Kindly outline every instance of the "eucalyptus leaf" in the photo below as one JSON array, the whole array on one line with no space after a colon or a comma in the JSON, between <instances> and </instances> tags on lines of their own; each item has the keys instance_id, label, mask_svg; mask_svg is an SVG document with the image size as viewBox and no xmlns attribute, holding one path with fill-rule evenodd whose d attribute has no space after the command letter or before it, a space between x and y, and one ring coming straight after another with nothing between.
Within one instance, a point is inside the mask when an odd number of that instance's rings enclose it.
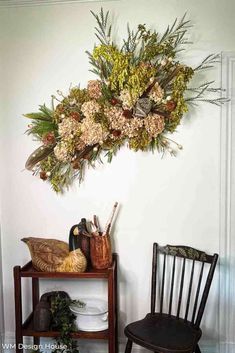
<instances>
[{"instance_id":1,"label":"eucalyptus leaf","mask_svg":"<svg viewBox=\"0 0 235 353\"><path fill-rule=\"evenodd\" d=\"M38 113L28 113L23 115L23 116L32 120L37 120L48 121L52 119L48 117L48 116L41 112L36 112Z\"/></svg>"}]
</instances>

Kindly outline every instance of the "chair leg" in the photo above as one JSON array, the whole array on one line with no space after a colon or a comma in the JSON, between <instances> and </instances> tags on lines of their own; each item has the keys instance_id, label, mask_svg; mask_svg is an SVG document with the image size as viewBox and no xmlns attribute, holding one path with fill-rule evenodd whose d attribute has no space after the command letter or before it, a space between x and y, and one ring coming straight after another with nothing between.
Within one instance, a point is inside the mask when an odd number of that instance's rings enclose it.
<instances>
[{"instance_id":1,"label":"chair leg","mask_svg":"<svg viewBox=\"0 0 235 353\"><path fill-rule=\"evenodd\" d=\"M201 353L201 351L198 345L198 343L195 350L195 353Z\"/></svg>"},{"instance_id":2,"label":"chair leg","mask_svg":"<svg viewBox=\"0 0 235 353\"><path fill-rule=\"evenodd\" d=\"M129 339L128 339L125 350L125 353L131 353L132 347L133 342Z\"/></svg>"}]
</instances>

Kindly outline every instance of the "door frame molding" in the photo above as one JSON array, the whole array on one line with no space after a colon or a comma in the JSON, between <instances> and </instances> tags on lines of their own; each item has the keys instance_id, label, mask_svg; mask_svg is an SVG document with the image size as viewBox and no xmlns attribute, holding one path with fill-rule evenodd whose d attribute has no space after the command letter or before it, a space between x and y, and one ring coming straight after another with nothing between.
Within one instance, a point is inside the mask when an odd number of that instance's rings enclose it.
<instances>
[{"instance_id":1,"label":"door frame molding","mask_svg":"<svg viewBox=\"0 0 235 353\"><path fill-rule=\"evenodd\" d=\"M3 280L2 261L2 246L1 227L1 223L0 225L0 346L1 348L5 338L4 318L4 306L3 289Z\"/></svg>"},{"instance_id":2,"label":"door frame molding","mask_svg":"<svg viewBox=\"0 0 235 353\"><path fill-rule=\"evenodd\" d=\"M235 121L231 118L235 111L234 98L234 82L233 77L235 77L235 52L223 52L221 56L222 61L221 70L221 86L227 91L223 94L232 100L221 108L221 129L220 152L220 241L219 248L220 262L219 313L219 341L220 353L235 353L235 344L232 332L235 326L235 309L232 303L235 293L235 269L233 263L234 259L235 245L232 235L232 220L234 216L232 213L232 201L235 195L232 195L232 181L235 176L235 143L234 139L235 135Z\"/></svg>"}]
</instances>

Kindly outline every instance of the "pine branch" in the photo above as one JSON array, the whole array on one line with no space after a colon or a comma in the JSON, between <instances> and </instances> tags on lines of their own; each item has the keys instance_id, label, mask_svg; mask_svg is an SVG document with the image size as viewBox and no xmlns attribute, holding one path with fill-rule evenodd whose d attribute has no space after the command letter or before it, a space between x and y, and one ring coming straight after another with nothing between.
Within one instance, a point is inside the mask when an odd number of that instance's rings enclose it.
<instances>
[{"instance_id":1,"label":"pine branch","mask_svg":"<svg viewBox=\"0 0 235 353\"><path fill-rule=\"evenodd\" d=\"M208 87L216 81L209 81L207 82L206 82L202 84L197 87L189 87L185 90L192 91L198 93L206 86Z\"/></svg>"},{"instance_id":2,"label":"pine branch","mask_svg":"<svg viewBox=\"0 0 235 353\"><path fill-rule=\"evenodd\" d=\"M201 98L197 99L197 98L190 99L186 99L187 102L192 105L197 105L197 103L202 102L208 103L218 106L220 106L224 104L229 102L230 100L227 98L221 97L219 98L211 99Z\"/></svg>"},{"instance_id":3,"label":"pine branch","mask_svg":"<svg viewBox=\"0 0 235 353\"><path fill-rule=\"evenodd\" d=\"M167 41L171 41L174 40L176 45L179 45L184 37L188 29L192 27L190 20L185 20L186 16L186 12L183 17L178 21L177 17L170 28L169 25L166 30L162 36L159 42L161 44Z\"/></svg>"},{"instance_id":4,"label":"pine branch","mask_svg":"<svg viewBox=\"0 0 235 353\"><path fill-rule=\"evenodd\" d=\"M215 81L210 81L204 83L197 87L188 88L187 91L196 93L195 94L195 95L191 97L186 98L185 101L192 104L196 104L198 102L205 102L220 106L225 103L229 101L229 99L223 97L219 97L211 98L210 97L206 98L207 93L220 93L224 91L225 90L221 88L211 87L214 82Z\"/></svg>"},{"instance_id":5,"label":"pine branch","mask_svg":"<svg viewBox=\"0 0 235 353\"><path fill-rule=\"evenodd\" d=\"M210 54L195 68L194 69L195 73L197 71L203 70L214 67L214 64L219 63L221 61L220 58L220 54Z\"/></svg>"},{"instance_id":6,"label":"pine branch","mask_svg":"<svg viewBox=\"0 0 235 353\"><path fill-rule=\"evenodd\" d=\"M134 53L136 49L139 42L139 38L138 38L140 31L139 27L135 32L130 30L129 24L127 24L127 28L128 36L127 40L123 39L123 43L124 42L122 49L121 47L121 51L124 50L129 53Z\"/></svg>"},{"instance_id":7,"label":"pine branch","mask_svg":"<svg viewBox=\"0 0 235 353\"><path fill-rule=\"evenodd\" d=\"M203 85L201 85L201 89L199 89L199 90L196 96L195 96L191 98L189 98L189 100L194 99L192 100L196 100L203 96L203 95L208 89L211 83L212 82L209 82Z\"/></svg>"},{"instance_id":8,"label":"pine branch","mask_svg":"<svg viewBox=\"0 0 235 353\"><path fill-rule=\"evenodd\" d=\"M89 58L89 62L93 68L88 71L95 73L94 74L98 75L103 82L107 80L110 75L112 70L112 66L109 62L105 61L100 58L99 61L94 58L92 54L88 51L86 51L86 55L87 54Z\"/></svg>"},{"instance_id":9,"label":"pine branch","mask_svg":"<svg viewBox=\"0 0 235 353\"><path fill-rule=\"evenodd\" d=\"M96 14L92 11L90 11L96 20L98 26L96 27L95 28L96 33L95 34L100 43L106 45L110 45L111 40L110 35L111 37L112 26L110 25L108 25L109 15L109 11L108 11L104 14L103 8L101 8L101 10L99 14Z\"/></svg>"}]
</instances>

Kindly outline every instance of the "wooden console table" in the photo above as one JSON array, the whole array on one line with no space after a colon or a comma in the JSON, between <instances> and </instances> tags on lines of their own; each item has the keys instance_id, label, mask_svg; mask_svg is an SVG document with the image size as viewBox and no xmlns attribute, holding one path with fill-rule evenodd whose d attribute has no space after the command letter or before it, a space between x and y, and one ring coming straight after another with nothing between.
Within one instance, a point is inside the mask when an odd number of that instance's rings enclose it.
<instances>
[{"instance_id":1,"label":"wooden console table","mask_svg":"<svg viewBox=\"0 0 235 353\"><path fill-rule=\"evenodd\" d=\"M23 353L22 345L24 336L33 336L35 345L40 345L40 337L55 337L59 335L59 332L50 331L42 332L35 331L33 327L33 312L39 300L39 286L40 282L39 279L57 279L64 279L62 278L78 280L81 279L106 279L108 282L108 329L103 331L95 332L76 331L71 335L75 339L93 339L108 340L109 353L118 353L117 331L118 327L117 312L117 254L113 254L113 261L110 268L103 270L97 270L90 268L85 273L69 272L40 272L34 269L31 261L22 267L18 266L14 266L15 308L15 329L16 353ZM25 321L23 321L22 314L22 278L32 278L32 312Z\"/></svg>"}]
</instances>

